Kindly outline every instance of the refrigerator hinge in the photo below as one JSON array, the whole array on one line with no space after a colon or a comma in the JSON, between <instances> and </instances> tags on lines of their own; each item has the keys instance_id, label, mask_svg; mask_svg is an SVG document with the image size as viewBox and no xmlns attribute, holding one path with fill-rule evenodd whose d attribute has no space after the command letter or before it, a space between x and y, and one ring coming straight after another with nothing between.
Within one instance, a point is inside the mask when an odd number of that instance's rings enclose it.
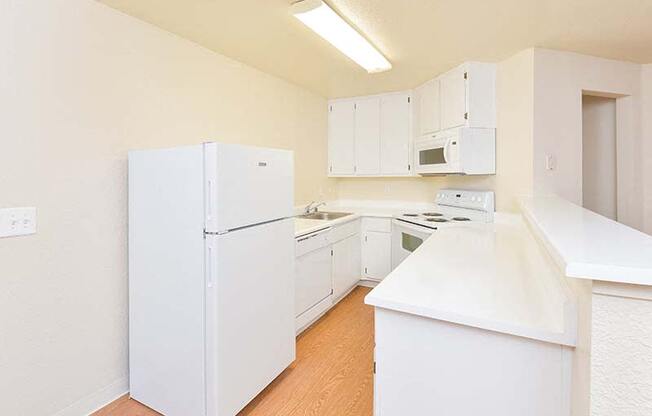
<instances>
[{"instance_id":1,"label":"refrigerator hinge","mask_svg":"<svg viewBox=\"0 0 652 416\"><path fill-rule=\"evenodd\" d=\"M204 231L204 238L207 235L223 235L228 233L230 231L226 230L215 232L209 232L205 230Z\"/></svg>"}]
</instances>

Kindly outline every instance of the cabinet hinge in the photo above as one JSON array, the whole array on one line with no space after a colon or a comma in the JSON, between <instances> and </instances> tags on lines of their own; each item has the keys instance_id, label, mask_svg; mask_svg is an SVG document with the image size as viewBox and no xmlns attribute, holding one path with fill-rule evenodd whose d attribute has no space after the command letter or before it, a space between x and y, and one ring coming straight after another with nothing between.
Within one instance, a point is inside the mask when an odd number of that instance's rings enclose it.
<instances>
[{"instance_id":1,"label":"cabinet hinge","mask_svg":"<svg viewBox=\"0 0 652 416\"><path fill-rule=\"evenodd\" d=\"M408 96L407 100L409 104L411 101L411 97Z\"/></svg>"},{"instance_id":2,"label":"cabinet hinge","mask_svg":"<svg viewBox=\"0 0 652 416\"><path fill-rule=\"evenodd\" d=\"M354 166L354 172L357 172L357 166Z\"/></svg>"},{"instance_id":3,"label":"cabinet hinge","mask_svg":"<svg viewBox=\"0 0 652 416\"><path fill-rule=\"evenodd\" d=\"M333 105L329 106L329 111L332 112L332 106Z\"/></svg>"},{"instance_id":4,"label":"cabinet hinge","mask_svg":"<svg viewBox=\"0 0 652 416\"><path fill-rule=\"evenodd\" d=\"M367 274L368 273L367 268L367 267L364 268L365 274Z\"/></svg>"},{"instance_id":5,"label":"cabinet hinge","mask_svg":"<svg viewBox=\"0 0 652 416\"><path fill-rule=\"evenodd\" d=\"M467 112L465 112L464 115L464 119L467 120L468 120L469 113Z\"/></svg>"},{"instance_id":6,"label":"cabinet hinge","mask_svg":"<svg viewBox=\"0 0 652 416\"><path fill-rule=\"evenodd\" d=\"M334 254L333 250L332 251L332 248L330 253L332 257Z\"/></svg>"},{"instance_id":7,"label":"cabinet hinge","mask_svg":"<svg viewBox=\"0 0 652 416\"><path fill-rule=\"evenodd\" d=\"M367 240L367 236L365 236L365 242L369 241Z\"/></svg>"},{"instance_id":8,"label":"cabinet hinge","mask_svg":"<svg viewBox=\"0 0 652 416\"><path fill-rule=\"evenodd\" d=\"M332 173L333 170L332 165L329 167L329 171Z\"/></svg>"},{"instance_id":9,"label":"cabinet hinge","mask_svg":"<svg viewBox=\"0 0 652 416\"><path fill-rule=\"evenodd\" d=\"M373 367L373 374L376 374L376 366L377 366L375 361L374 360Z\"/></svg>"},{"instance_id":10,"label":"cabinet hinge","mask_svg":"<svg viewBox=\"0 0 652 416\"><path fill-rule=\"evenodd\" d=\"M357 109L357 104L354 104L354 109Z\"/></svg>"},{"instance_id":11,"label":"cabinet hinge","mask_svg":"<svg viewBox=\"0 0 652 416\"><path fill-rule=\"evenodd\" d=\"M467 80L468 78L468 72L464 72L464 79Z\"/></svg>"},{"instance_id":12,"label":"cabinet hinge","mask_svg":"<svg viewBox=\"0 0 652 416\"><path fill-rule=\"evenodd\" d=\"M408 165L408 171L412 170L411 169L411 165L409 163Z\"/></svg>"}]
</instances>

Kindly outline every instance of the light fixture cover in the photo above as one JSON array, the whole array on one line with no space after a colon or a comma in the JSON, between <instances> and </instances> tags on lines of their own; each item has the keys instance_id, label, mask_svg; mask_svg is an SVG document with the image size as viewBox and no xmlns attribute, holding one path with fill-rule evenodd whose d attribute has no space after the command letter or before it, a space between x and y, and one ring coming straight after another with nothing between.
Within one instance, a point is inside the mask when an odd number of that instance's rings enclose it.
<instances>
[{"instance_id":1,"label":"light fixture cover","mask_svg":"<svg viewBox=\"0 0 652 416\"><path fill-rule=\"evenodd\" d=\"M368 41L332 9L321 0L303 0L291 5L291 13L303 23L351 59L371 73L387 71L392 68L391 63Z\"/></svg>"}]
</instances>

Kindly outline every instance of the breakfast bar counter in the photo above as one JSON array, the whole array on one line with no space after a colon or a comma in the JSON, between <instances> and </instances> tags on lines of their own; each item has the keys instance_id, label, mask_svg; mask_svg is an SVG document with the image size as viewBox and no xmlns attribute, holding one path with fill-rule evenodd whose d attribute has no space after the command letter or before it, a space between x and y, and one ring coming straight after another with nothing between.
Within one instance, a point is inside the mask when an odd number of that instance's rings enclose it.
<instances>
[{"instance_id":1,"label":"breakfast bar counter","mask_svg":"<svg viewBox=\"0 0 652 416\"><path fill-rule=\"evenodd\" d=\"M538 245L519 215L498 214L494 223L461 225L439 229L402 263L366 297L366 303L376 307L528 338L570 346L576 343L576 314L570 291L543 249Z\"/></svg>"},{"instance_id":2,"label":"breakfast bar counter","mask_svg":"<svg viewBox=\"0 0 652 416\"><path fill-rule=\"evenodd\" d=\"M375 307L375 415L423 414L452 414L460 416L484 414L507 416L571 416L573 356L577 339L577 312L573 294L555 264L537 241L521 215L497 214L494 223L468 223L438 229L373 290L367 296L364 302Z\"/></svg>"}]
</instances>

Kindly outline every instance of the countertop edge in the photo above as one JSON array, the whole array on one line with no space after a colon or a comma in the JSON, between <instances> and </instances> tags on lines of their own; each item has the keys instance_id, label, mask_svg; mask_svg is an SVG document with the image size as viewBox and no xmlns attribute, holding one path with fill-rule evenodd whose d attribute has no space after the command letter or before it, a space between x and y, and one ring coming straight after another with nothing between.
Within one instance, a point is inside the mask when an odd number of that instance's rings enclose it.
<instances>
[{"instance_id":1,"label":"countertop edge","mask_svg":"<svg viewBox=\"0 0 652 416\"><path fill-rule=\"evenodd\" d=\"M469 316L436 309L424 308L416 307L412 305L403 303L389 301L375 297L370 294L364 298L365 304L376 307L392 311L405 313L419 317L447 322L509 335L570 347L577 347L577 339L573 332L569 333L562 333L531 328L497 321L487 320L473 316Z\"/></svg>"},{"instance_id":2,"label":"countertop edge","mask_svg":"<svg viewBox=\"0 0 652 416\"><path fill-rule=\"evenodd\" d=\"M586 209L563 199L555 195L543 195L539 196L525 195L520 197L519 204L524 218L535 236L552 258L566 277L571 278L628 284L647 285L652 285L652 269L623 265L594 263L579 261L569 258L570 254L563 251L555 241L554 232L548 229L537 217L532 206L535 198L552 199L571 205L573 209ZM623 227L623 232L639 231L620 223L615 223ZM603 218L597 214L590 212L597 216Z\"/></svg>"}]
</instances>

